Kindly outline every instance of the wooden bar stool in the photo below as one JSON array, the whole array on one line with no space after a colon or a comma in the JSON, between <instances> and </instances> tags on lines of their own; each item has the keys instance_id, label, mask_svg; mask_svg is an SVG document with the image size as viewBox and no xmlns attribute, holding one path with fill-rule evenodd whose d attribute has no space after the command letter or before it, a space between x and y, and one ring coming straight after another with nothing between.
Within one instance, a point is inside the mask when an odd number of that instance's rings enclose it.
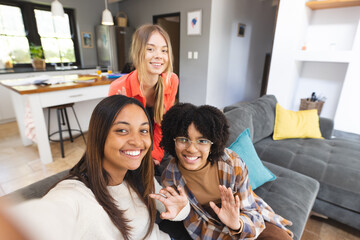
<instances>
[{"instance_id":1,"label":"wooden bar stool","mask_svg":"<svg viewBox=\"0 0 360 240\"><path fill-rule=\"evenodd\" d=\"M64 151L63 141L69 140L73 143L73 139L81 135L82 136L85 143L86 143L86 141L77 117L77 116L73 107L74 103L70 103L68 104L53 106L48 108L48 139L51 141L56 142L60 142L61 152L62 158L66 157L65 156ZM50 134L50 115L51 109L56 109L57 111L58 131L54 132ZM80 129L72 129L70 125L66 108L69 108L70 106L72 110L79 128ZM59 134L59 138L58 140L50 138L55 134ZM68 132L68 138L64 138L63 136L63 132ZM73 137L73 132L79 132L81 133L77 136ZM62 125L67 125L67 129L62 129Z\"/></svg>"}]
</instances>

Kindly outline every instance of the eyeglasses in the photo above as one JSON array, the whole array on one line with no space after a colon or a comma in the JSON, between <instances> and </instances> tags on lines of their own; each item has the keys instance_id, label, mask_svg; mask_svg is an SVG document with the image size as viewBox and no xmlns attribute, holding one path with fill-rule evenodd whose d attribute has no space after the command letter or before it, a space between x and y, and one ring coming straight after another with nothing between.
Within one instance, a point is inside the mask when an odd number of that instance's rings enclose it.
<instances>
[{"instance_id":1,"label":"eyeglasses","mask_svg":"<svg viewBox=\"0 0 360 240\"><path fill-rule=\"evenodd\" d=\"M207 139L200 139L193 141L190 140L190 139L183 137L178 137L174 139L175 143L178 148L183 149L190 147L191 143L194 143L195 147L199 150L203 150L208 149L208 147L212 145L214 143Z\"/></svg>"}]
</instances>

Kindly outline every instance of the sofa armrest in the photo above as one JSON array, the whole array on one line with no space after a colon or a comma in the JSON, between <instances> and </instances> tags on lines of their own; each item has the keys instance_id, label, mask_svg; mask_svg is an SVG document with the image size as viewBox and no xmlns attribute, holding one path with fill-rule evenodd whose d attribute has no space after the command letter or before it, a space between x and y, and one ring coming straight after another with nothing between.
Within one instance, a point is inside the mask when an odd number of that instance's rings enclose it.
<instances>
[{"instance_id":1,"label":"sofa armrest","mask_svg":"<svg viewBox=\"0 0 360 240\"><path fill-rule=\"evenodd\" d=\"M332 119L320 117L319 120L320 129L322 136L326 139L330 139L332 135L334 127L334 121Z\"/></svg>"},{"instance_id":2,"label":"sofa armrest","mask_svg":"<svg viewBox=\"0 0 360 240\"><path fill-rule=\"evenodd\" d=\"M65 170L34 183L3 196L0 198L11 202L19 202L36 198L40 198L44 196L49 190L52 186L64 178L69 172L69 170Z\"/></svg>"}]
</instances>

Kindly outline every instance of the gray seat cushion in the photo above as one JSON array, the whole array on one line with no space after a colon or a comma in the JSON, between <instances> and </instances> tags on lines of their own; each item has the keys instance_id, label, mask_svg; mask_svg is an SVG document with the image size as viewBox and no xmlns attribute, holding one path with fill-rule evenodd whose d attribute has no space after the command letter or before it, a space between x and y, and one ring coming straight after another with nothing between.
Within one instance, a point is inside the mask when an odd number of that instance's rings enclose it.
<instances>
[{"instance_id":1,"label":"gray seat cushion","mask_svg":"<svg viewBox=\"0 0 360 240\"><path fill-rule=\"evenodd\" d=\"M355 229L359 229L360 225L360 214L356 212L347 209L340 206L329 203L329 202L318 199L317 198L313 207L313 211L319 213L326 213L326 214L329 218L334 219L338 221L354 228Z\"/></svg>"},{"instance_id":2,"label":"gray seat cushion","mask_svg":"<svg viewBox=\"0 0 360 240\"><path fill-rule=\"evenodd\" d=\"M295 171L311 177L319 181L321 185L319 190L318 199L343 207L356 212L360 212L360 202L359 198L360 194L360 145L358 142L342 139L333 139L329 140L317 139L291 139L276 141L269 137L256 143L255 147L260 159Z\"/></svg>"},{"instance_id":3,"label":"gray seat cushion","mask_svg":"<svg viewBox=\"0 0 360 240\"><path fill-rule=\"evenodd\" d=\"M254 191L257 195L264 199L272 208L276 213L293 222L293 225L289 228L294 234L294 240L298 240L300 239L306 224L306 220L307 220L319 190L319 184L316 180L296 172L290 170L267 162L263 162L266 167L277 176L277 179L271 182L266 183Z\"/></svg>"}]
</instances>

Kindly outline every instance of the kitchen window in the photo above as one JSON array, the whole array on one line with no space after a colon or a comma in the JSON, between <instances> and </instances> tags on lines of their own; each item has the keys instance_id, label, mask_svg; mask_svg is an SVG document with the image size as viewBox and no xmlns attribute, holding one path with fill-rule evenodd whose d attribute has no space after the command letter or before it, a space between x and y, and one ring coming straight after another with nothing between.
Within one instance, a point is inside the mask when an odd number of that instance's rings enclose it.
<instances>
[{"instance_id":1,"label":"kitchen window","mask_svg":"<svg viewBox=\"0 0 360 240\"><path fill-rule=\"evenodd\" d=\"M59 62L75 62L75 57L74 44L71 37L71 34L68 14L65 14L64 17L53 17L51 11L39 10L35 9L35 14L37 29L40 36L41 44L43 48L46 62L56 63Z\"/></svg>"},{"instance_id":2,"label":"kitchen window","mask_svg":"<svg viewBox=\"0 0 360 240\"><path fill-rule=\"evenodd\" d=\"M14 6L0 5L0 37L1 55L3 59L9 60L9 56L14 64L21 63L30 63L31 61L29 50L29 43L26 34L21 11L19 7Z\"/></svg>"},{"instance_id":3,"label":"kitchen window","mask_svg":"<svg viewBox=\"0 0 360 240\"><path fill-rule=\"evenodd\" d=\"M75 65L80 65L79 58L79 50L75 26L74 9L65 9L65 17L53 17L49 6L25 2L4 0L0 0L0 60L6 62L9 58L12 62L14 67L30 67L31 63L30 49L30 45L42 46L44 54L45 60L48 65L58 63L71 63Z\"/></svg>"}]
</instances>

